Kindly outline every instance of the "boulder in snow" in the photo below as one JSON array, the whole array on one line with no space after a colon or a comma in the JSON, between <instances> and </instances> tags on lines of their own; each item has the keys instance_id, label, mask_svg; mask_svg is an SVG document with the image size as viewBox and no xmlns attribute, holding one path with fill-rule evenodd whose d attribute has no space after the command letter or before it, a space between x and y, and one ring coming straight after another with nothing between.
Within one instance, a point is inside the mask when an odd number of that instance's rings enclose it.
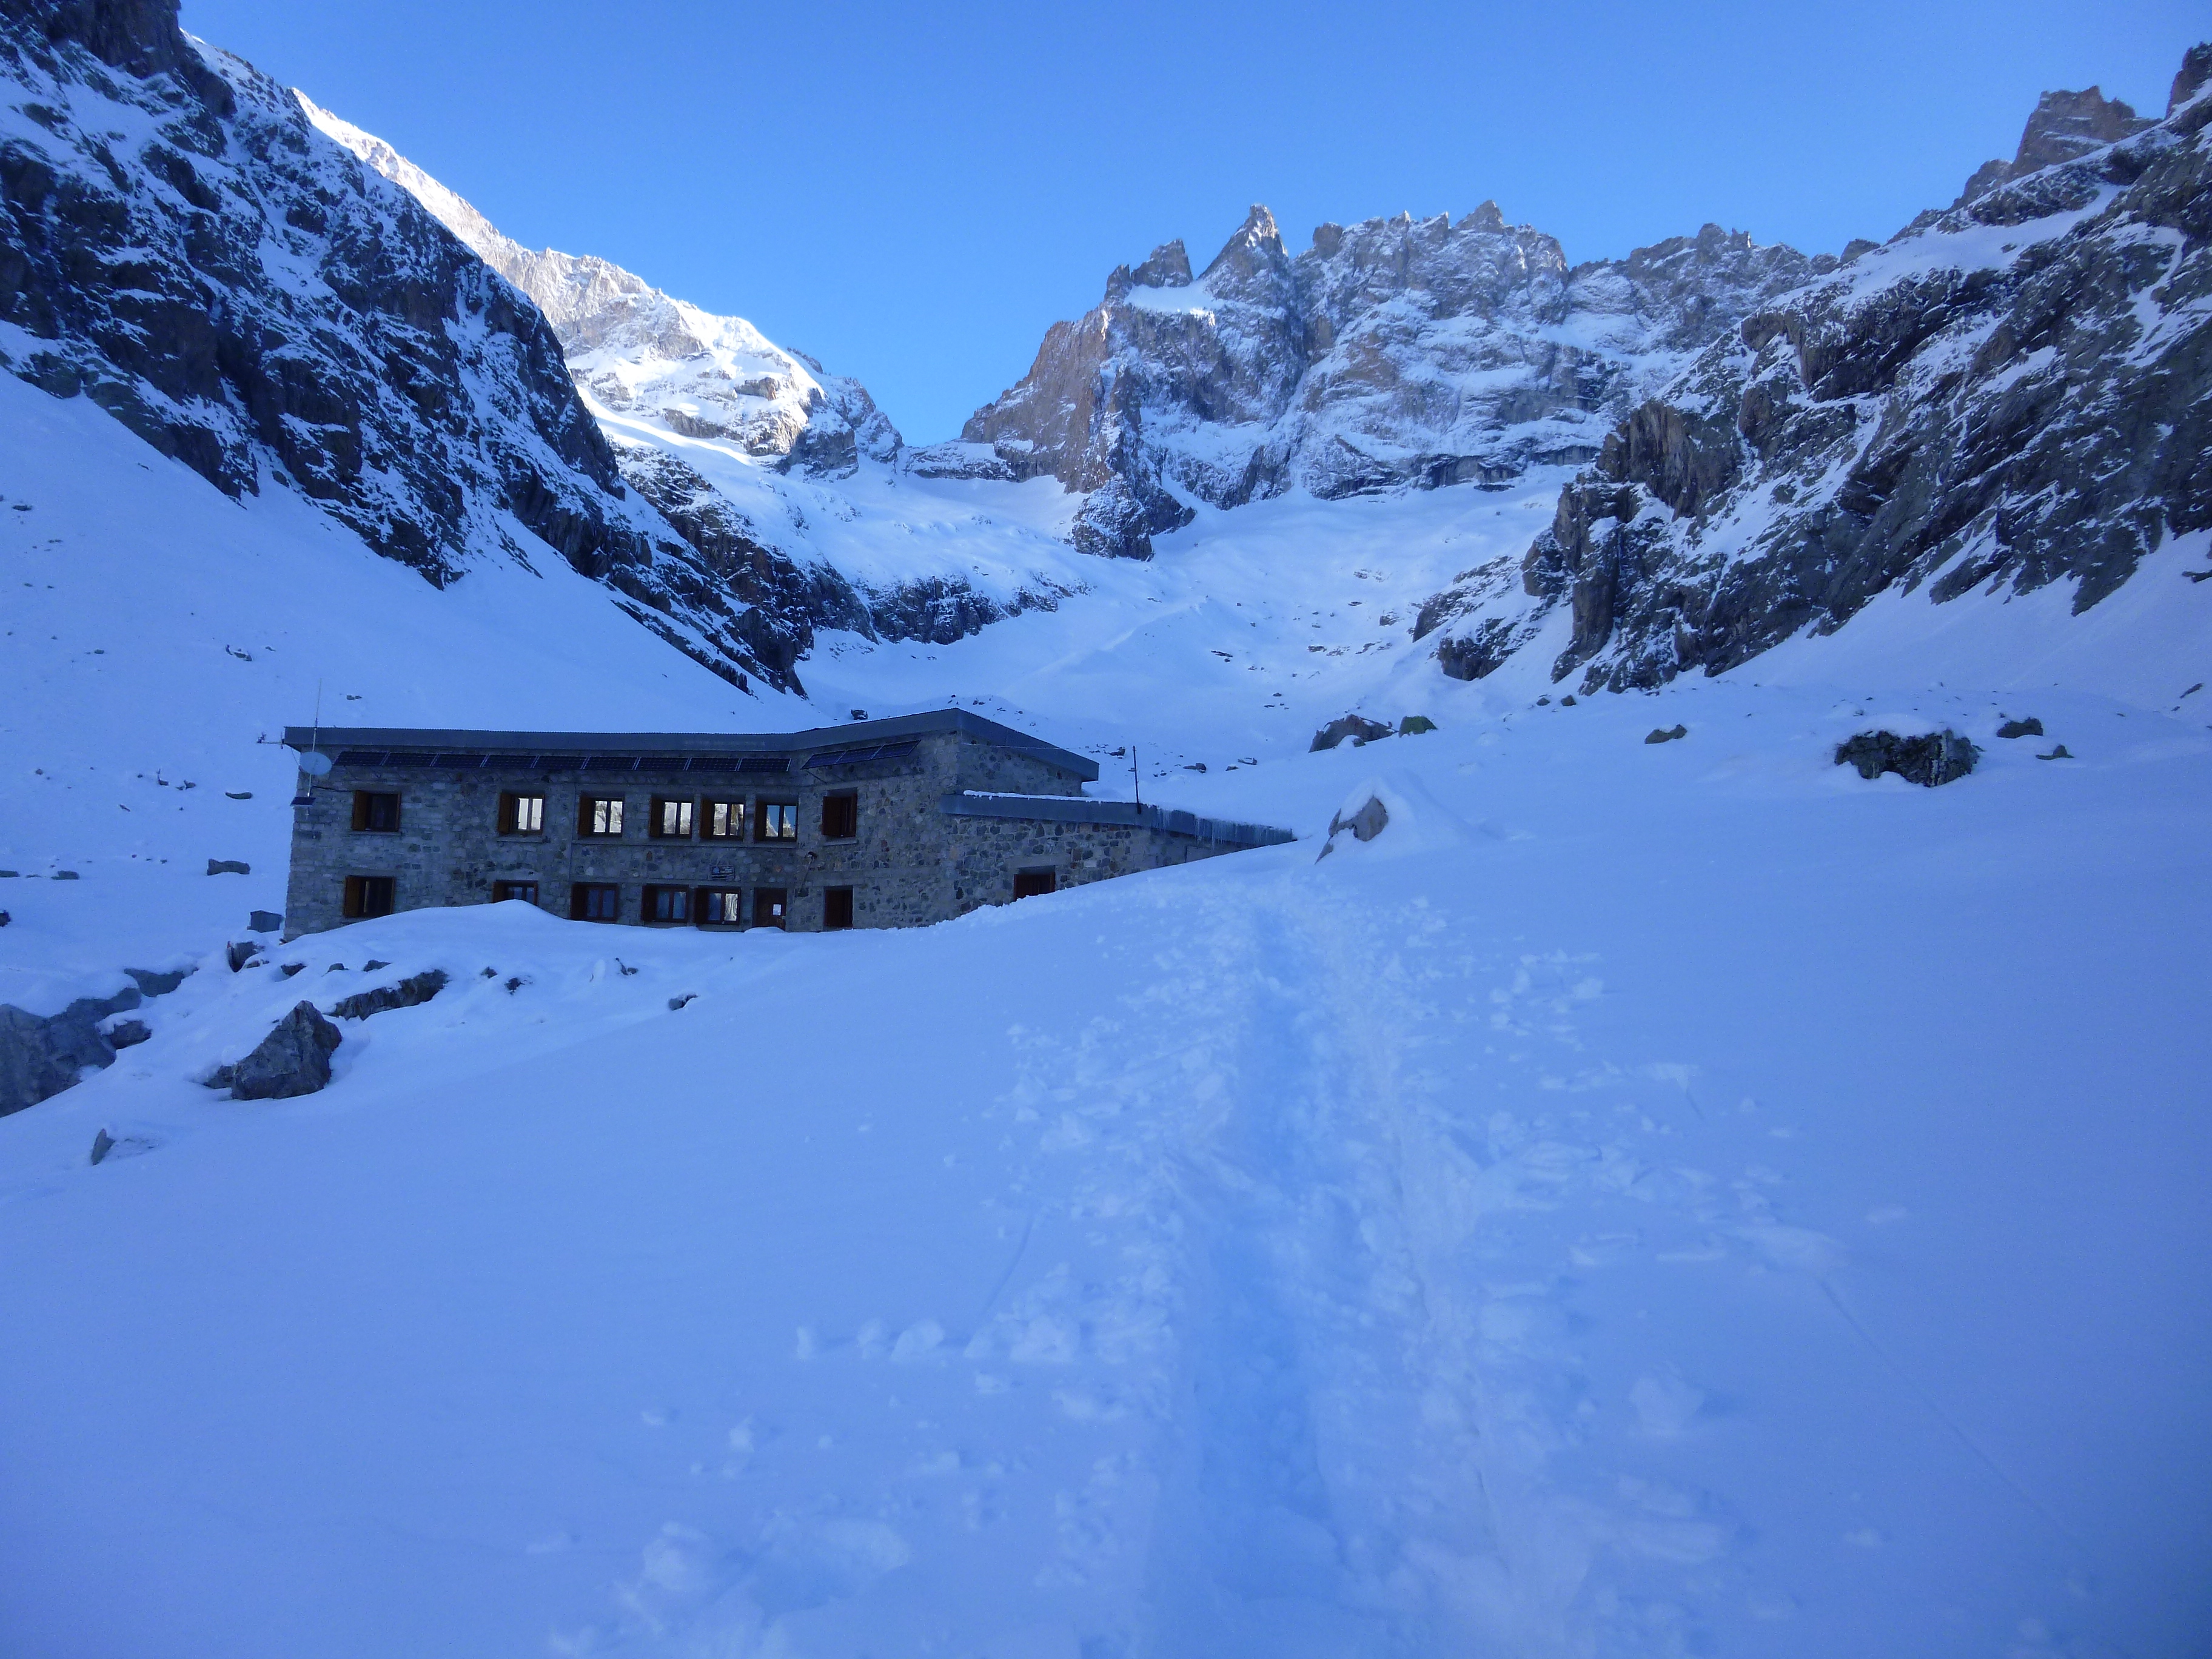
<instances>
[{"instance_id":1,"label":"boulder in snow","mask_svg":"<svg viewBox=\"0 0 2212 1659\"><path fill-rule=\"evenodd\" d=\"M1644 741L1647 744L1656 744L1684 738L1687 734L1686 726L1679 723L1670 729L1656 728L1649 733Z\"/></svg>"},{"instance_id":2,"label":"boulder in snow","mask_svg":"<svg viewBox=\"0 0 2212 1659\"><path fill-rule=\"evenodd\" d=\"M206 873L210 876L224 873L249 874L250 864L242 860L211 859L208 860Z\"/></svg>"},{"instance_id":3,"label":"boulder in snow","mask_svg":"<svg viewBox=\"0 0 2212 1659\"><path fill-rule=\"evenodd\" d=\"M290 1097L318 1091L327 1085L331 1075L330 1055L343 1040L341 1034L311 1003L298 1003L246 1059L218 1073L228 1076L232 1098L242 1100Z\"/></svg>"},{"instance_id":4,"label":"boulder in snow","mask_svg":"<svg viewBox=\"0 0 2212 1659\"><path fill-rule=\"evenodd\" d=\"M2014 739L2026 736L2045 736L2044 727L2039 718L2031 717L2024 720L2008 720L1999 726L1996 735L2002 739Z\"/></svg>"},{"instance_id":5,"label":"boulder in snow","mask_svg":"<svg viewBox=\"0 0 2212 1659\"><path fill-rule=\"evenodd\" d=\"M1959 733L1948 730L1907 738L1883 730L1858 734L1836 748L1835 764L1853 763L1864 779L1872 780L1891 771L1914 783L1932 788L1965 776L1973 769L1981 751Z\"/></svg>"},{"instance_id":6,"label":"boulder in snow","mask_svg":"<svg viewBox=\"0 0 2212 1659\"><path fill-rule=\"evenodd\" d=\"M1309 752L1317 752L1336 748L1348 738L1356 746L1392 735L1392 728L1388 725L1355 714L1348 714L1322 726L1315 735Z\"/></svg>"},{"instance_id":7,"label":"boulder in snow","mask_svg":"<svg viewBox=\"0 0 2212 1659\"><path fill-rule=\"evenodd\" d=\"M402 980L394 984L349 996L335 1004L331 1013L337 1018L365 1018L378 1012L419 1005L431 1000L449 981L444 971L434 969Z\"/></svg>"}]
</instances>

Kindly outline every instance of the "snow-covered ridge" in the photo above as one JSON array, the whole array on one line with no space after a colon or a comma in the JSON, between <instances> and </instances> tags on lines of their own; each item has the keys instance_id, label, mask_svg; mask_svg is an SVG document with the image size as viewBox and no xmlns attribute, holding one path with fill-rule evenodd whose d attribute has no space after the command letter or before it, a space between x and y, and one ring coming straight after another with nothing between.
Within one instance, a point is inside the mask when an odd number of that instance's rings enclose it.
<instances>
[{"instance_id":1,"label":"snow-covered ridge","mask_svg":"<svg viewBox=\"0 0 2212 1659\"><path fill-rule=\"evenodd\" d=\"M531 250L501 232L476 208L380 139L295 92L314 126L414 196L478 255L534 301L561 337L575 381L608 410L658 418L676 433L732 443L747 453L832 474L849 472L862 454L880 461L896 458L902 440L857 380L827 374L814 360L779 348L744 318L719 316L669 295L607 260L550 249Z\"/></svg>"}]
</instances>

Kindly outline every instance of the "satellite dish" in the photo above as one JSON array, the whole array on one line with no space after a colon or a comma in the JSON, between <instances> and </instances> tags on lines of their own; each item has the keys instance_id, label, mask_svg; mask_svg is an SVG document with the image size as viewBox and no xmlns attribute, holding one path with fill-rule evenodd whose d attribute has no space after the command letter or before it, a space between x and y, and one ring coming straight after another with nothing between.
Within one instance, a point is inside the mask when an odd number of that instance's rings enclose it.
<instances>
[{"instance_id":1,"label":"satellite dish","mask_svg":"<svg viewBox=\"0 0 2212 1659\"><path fill-rule=\"evenodd\" d=\"M317 750L302 751L300 760L300 769L313 777L319 778L327 775L332 769L333 763L330 757Z\"/></svg>"}]
</instances>

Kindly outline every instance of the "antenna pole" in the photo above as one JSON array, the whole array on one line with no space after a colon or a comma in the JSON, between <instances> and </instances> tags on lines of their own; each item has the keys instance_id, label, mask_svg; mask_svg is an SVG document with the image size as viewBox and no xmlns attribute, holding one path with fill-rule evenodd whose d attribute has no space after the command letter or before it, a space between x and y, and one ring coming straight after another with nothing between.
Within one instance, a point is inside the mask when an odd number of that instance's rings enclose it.
<instances>
[{"instance_id":1,"label":"antenna pole","mask_svg":"<svg viewBox=\"0 0 2212 1659\"><path fill-rule=\"evenodd\" d=\"M1141 779L1137 745L1133 743L1131 746L1132 769L1136 805L1141 808Z\"/></svg>"}]
</instances>

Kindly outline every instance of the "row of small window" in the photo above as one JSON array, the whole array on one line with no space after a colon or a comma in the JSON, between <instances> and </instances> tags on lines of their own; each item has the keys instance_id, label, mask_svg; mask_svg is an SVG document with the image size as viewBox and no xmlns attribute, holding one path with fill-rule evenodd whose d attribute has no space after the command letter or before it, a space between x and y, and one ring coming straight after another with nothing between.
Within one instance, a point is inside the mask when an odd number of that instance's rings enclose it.
<instances>
[{"instance_id":1,"label":"row of small window","mask_svg":"<svg viewBox=\"0 0 2212 1659\"><path fill-rule=\"evenodd\" d=\"M651 839L742 841L750 837L763 843L792 843L798 838L799 809L797 802L719 799L653 797L647 805L647 830ZM582 838L617 839L626 834L626 804L624 797L586 795L578 801L576 834ZM396 793L356 791L353 797L352 829L361 832L398 833L401 824L400 796ZM499 798L498 830L502 836L536 836L544 834L547 798L541 794L504 793ZM840 793L822 799L821 833L824 840L848 840L858 836L857 795Z\"/></svg>"},{"instance_id":2,"label":"row of small window","mask_svg":"<svg viewBox=\"0 0 2212 1659\"><path fill-rule=\"evenodd\" d=\"M785 888L757 887L749 890L740 888L647 884L640 891L636 920L645 924L689 924L705 927L788 927L789 894ZM396 879L391 877L356 875L345 878L342 913L349 920L391 915L396 907ZM617 884L576 883L570 884L569 914L572 920L616 923L623 921L623 889ZM822 927L829 931L854 927L854 890L848 886L823 889ZM520 901L535 905L540 903L540 884L534 881L502 881L494 884L493 902Z\"/></svg>"}]
</instances>

